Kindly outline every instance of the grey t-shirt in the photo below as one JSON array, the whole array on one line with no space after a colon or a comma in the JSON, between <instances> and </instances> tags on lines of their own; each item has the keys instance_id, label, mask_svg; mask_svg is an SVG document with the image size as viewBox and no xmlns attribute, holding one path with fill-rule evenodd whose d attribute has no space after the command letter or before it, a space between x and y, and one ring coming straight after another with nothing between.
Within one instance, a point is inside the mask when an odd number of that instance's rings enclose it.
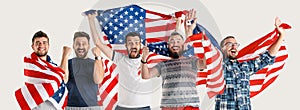
<instances>
[{"instance_id":1,"label":"grey t-shirt","mask_svg":"<svg viewBox=\"0 0 300 110\"><path fill-rule=\"evenodd\" d=\"M157 68L157 69L162 79L162 92L161 107L183 107L188 106L199 107L200 104L199 97L196 86L197 70L197 64L198 58L194 57L188 57L190 58L185 58L173 59L161 62L154 67Z\"/></svg>"}]
</instances>

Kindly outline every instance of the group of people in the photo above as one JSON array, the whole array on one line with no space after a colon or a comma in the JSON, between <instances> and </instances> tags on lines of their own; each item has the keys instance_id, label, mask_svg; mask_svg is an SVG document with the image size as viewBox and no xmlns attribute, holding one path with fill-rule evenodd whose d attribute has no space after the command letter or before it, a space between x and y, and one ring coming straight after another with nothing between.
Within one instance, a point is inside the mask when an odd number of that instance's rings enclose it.
<instances>
[{"instance_id":1,"label":"group of people","mask_svg":"<svg viewBox=\"0 0 300 110\"><path fill-rule=\"evenodd\" d=\"M185 23L185 36L176 31L171 34L168 38L169 57L172 59L160 62L152 68L148 68L147 62L147 58L149 54L149 49L146 45L142 47L141 38L139 34L135 32L128 33L125 37L125 46L129 55L127 55L114 51L100 40L99 30L96 29L95 22L96 12L87 15L91 32L92 40L96 46L91 50L95 58L93 59L87 56L90 47L90 36L85 32L75 32L73 40L73 47L76 57L68 59L72 49L64 46L61 64L60 66L65 72L63 80L69 90L66 110L93 110L104 109L99 106L97 97L98 85L102 82L104 75L104 66L102 62L101 51L109 59L114 62L117 66L119 84L118 99L116 110L150 110L152 96L143 92L150 88L146 85L151 85L151 78L157 77L161 77L162 81L162 94L160 106L162 110L200 110L200 105L199 94L196 87L197 71L206 69L206 58L201 59L196 57L184 57L183 54L185 50L184 42L184 38L193 35L193 31L196 26L196 15L195 10L190 10L187 14L185 20L187 21L194 20L190 25ZM277 41L269 48L257 58L252 60L241 62L237 61L237 57L239 44L234 36L229 36L223 39L220 43L224 58L223 61L223 71L225 83L225 89L223 93L216 96L215 110L251 110L250 97L250 76L262 68L273 63L276 55L283 40L286 32L280 26L281 22L277 17L275 20L275 26L279 34ZM44 32L39 31L34 36L32 40L32 48L35 54L43 60L47 61L49 45L49 39ZM54 108L49 102L45 101L33 109L42 109L42 110ZM140 68L141 76L138 73ZM142 49L142 55L139 54Z\"/></svg>"}]
</instances>

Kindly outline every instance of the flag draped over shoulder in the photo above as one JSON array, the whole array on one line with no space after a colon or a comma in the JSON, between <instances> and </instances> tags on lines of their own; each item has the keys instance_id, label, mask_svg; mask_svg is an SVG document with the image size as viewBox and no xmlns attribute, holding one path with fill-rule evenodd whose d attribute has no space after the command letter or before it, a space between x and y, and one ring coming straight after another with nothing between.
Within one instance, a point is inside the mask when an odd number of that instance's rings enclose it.
<instances>
[{"instance_id":1,"label":"flag draped over shoulder","mask_svg":"<svg viewBox=\"0 0 300 110\"><path fill-rule=\"evenodd\" d=\"M103 38L101 38L106 44L114 50L122 53L127 54L126 49L124 45L125 41L125 35L130 32L135 32L140 34L144 45L146 40L150 51L150 54L147 59L148 63L148 67L153 67L158 63L162 61L170 59L167 55L168 53L167 44L166 42L171 33L175 31L176 25L176 21L172 19L172 15L170 14L168 15L144 9L139 6L135 5L130 5L128 6L105 10L94 10L86 11L85 14L88 14L92 12L97 11L98 15L96 18L99 23L102 30ZM209 62L206 63L210 65L207 67L211 68L206 72L198 73L199 78L197 84L199 85L203 84L210 88L208 91L209 96L211 97L220 92L224 88L223 83L224 83L220 63L222 56L219 51L215 46L210 43L210 39L216 42L209 32L205 32L210 36L205 36L205 40L201 40L202 36L201 32L206 31L205 28L199 25L195 33L201 39L194 42L193 39L185 43L191 44L187 50L184 55L188 57L196 54L200 54L207 56ZM118 81L117 79L118 73L113 70L117 66L108 60L104 60L105 68L105 72L104 79L102 83L99 87L99 104L102 105L106 109L111 109L115 107L117 100L117 93ZM174 14L176 15L183 14L185 13L181 11ZM202 45L198 45L198 42L203 43ZM218 81L217 83L214 81Z\"/></svg>"},{"instance_id":2,"label":"flag draped over shoulder","mask_svg":"<svg viewBox=\"0 0 300 110\"><path fill-rule=\"evenodd\" d=\"M275 61L273 65L269 65L258 71L250 77L250 97L253 97L260 93L271 84L275 81L282 69L288 57L287 49L286 48L285 44L282 44L278 52L275 57ZM239 51L239 53L237 57L239 61L245 61L256 58L259 54L265 51L276 41L278 37L278 33L276 29L275 30L271 32L257 40L253 42ZM285 29L289 29L292 27L287 24L282 24L279 26Z\"/></svg>"},{"instance_id":3,"label":"flag draped over shoulder","mask_svg":"<svg viewBox=\"0 0 300 110\"><path fill-rule=\"evenodd\" d=\"M35 53L33 53L29 56L24 57L24 62L25 66L24 70L24 74L26 78L25 84L26 85L15 91L15 96L17 101L19 105L22 110L30 110L47 100L51 102L56 108L56 109L60 110L65 108L67 103L67 99L68 91L63 81L63 79L64 71L55 65L48 62L40 59Z\"/></svg>"}]
</instances>

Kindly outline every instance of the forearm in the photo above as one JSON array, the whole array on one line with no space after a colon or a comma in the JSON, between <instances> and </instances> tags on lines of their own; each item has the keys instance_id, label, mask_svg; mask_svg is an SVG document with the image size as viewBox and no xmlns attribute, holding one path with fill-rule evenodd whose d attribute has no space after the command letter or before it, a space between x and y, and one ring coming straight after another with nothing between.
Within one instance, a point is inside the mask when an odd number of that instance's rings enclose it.
<instances>
[{"instance_id":1,"label":"forearm","mask_svg":"<svg viewBox=\"0 0 300 110\"><path fill-rule=\"evenodd\" d=\"M95 22L94 17L89 17L88 19L89 23L92 36L93 41L96 46L110 59L112 59L112 53L113 53L112 49L103 43L102 43L100 39L100 35L99 35L95 25ZM99 31L100 33L101 31L101 27Z\"/></svg>"},{"instance_id":2,"label":"forearm","mask_svg":"<svg viewBox=\"0 0 300 110\"><path fill-rule=\"evenodd\" d=\"M63 79L65 83L67 83L69 78L68 62L68 57L67 56L63 54L63 56L61 62L60 68L63 70L64 70L65 73Z\"/></svg>"},{"instance_id":3,"label":"forearm","mask_svg":"<svg viewBox=\"0 0 300 110\"><path fill-rule=\"evenodd\" d=\"M279 50L280 46L281 48L281 43L282 43L285 36L284 34L279 34L279 37L277 39L271 46L268 50L270 55L273 56L275 56Z\"/></svg>"},{"instance_id":4,"label":"forearm","mask_svg":"<svg viewBox=\"0 0 300 110\"><path fill-rule=\"evenodd\" d=\"M101 45L99 46L105 45L100 41L99 37L100 37L97 31L95 24L94 17L89 17L88 19L89 23L92 36L93 41L95 45ZM100 31L101 33L101 30Z\"/></svg>"},{"instance_id":5,"label":"forearm","mask_svg":"<svg viewBox=\"0 0 300 110\"><path fill-rule=\"evenodd\" d=\"M101 60L95 60L94 65L94 70L93 77L94 81L96 84L100 84L102 81L104 77L104 71L103 66Z\"/></svg>"},{"instance_id":6,"label":"forearm","mask_svg":"<svg viewBox=\"0 0 300 110\"><path fill-rule=\"evenodd\" d=\"M150 79L151 77L151 73L150 75L149 69L147 65L148 64L141 64L142 68L141 70L142 74L142 78L145 79Z\"/></svg>"},{"instance_id":7,"label":"forearm","mask_svg":"<svg viewBox=\"0 0 300 110\"><path fill-rule=\"evenodd\" d=\"M186 33L186 37L188 37L193 35L193 30L186 30L185 33Z\"/></svg>"}]
</instances>

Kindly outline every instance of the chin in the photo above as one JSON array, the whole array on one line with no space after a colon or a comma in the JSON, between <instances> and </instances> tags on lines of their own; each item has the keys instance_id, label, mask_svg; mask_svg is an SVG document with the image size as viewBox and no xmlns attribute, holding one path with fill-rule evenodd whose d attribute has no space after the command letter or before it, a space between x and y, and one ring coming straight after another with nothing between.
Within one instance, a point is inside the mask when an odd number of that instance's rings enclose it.
<instances>
[{"instance_id":1,"label":"chin","mask_svg":"<svg viewBox=\"0 0 300 110\"><path fill-rule=\"evenodd\" d=\"M227 58L232 59L237 59L236 56L230 56Z\"/></svg>"},{"instance_id":2,"label":"chin","mask_svg":"<svg viewBox=\"0 0 300 110\"><path fill-rule=\"evenodd\" d=\"M139 54L135 55L129 55L129 58L138 58L139 56Z\"/></svg>"}]
</instances>

